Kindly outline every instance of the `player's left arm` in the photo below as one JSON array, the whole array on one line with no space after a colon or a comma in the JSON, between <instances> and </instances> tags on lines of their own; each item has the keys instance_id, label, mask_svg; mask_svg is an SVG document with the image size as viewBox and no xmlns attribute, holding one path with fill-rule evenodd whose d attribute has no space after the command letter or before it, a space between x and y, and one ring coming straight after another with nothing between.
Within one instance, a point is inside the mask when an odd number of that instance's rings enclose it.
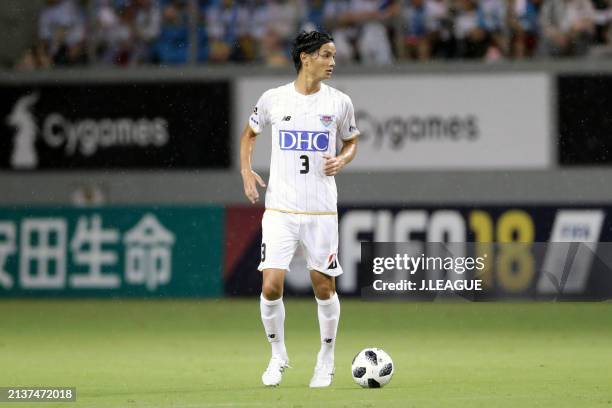
<instances>
[{"instance_id":1,"label":"player's left arm","mask_svg":"<svg viewBox=\"0 0 612 408\"><path fill-rule=\"evenodd\" d=\"M338 124L338 135L343 144L339 154L334 157L326 153L322 156L325 158L324 173L327 176L334 176L345 166L353 160L357 152L357 145L358 137L360 133L356 125L354 108L350 97L344 95L345 99L343 113Z\"/></svg>"},{"instance_id":2,"label":"player's left arm","mask_svg":"<svg viewBox=\"0 0 612 408\"><path fill-rule=\"evenodd\" d=\"M325 175L329 176L333 176L337 174L342 168L352 161L356 154L357 150L357 145L358 137L356 136L351 139L343 141L343 145L340 152L336 157L332 157L328 154L323 154L326 160L324 170Z\"/></svg>"}]
</instances>

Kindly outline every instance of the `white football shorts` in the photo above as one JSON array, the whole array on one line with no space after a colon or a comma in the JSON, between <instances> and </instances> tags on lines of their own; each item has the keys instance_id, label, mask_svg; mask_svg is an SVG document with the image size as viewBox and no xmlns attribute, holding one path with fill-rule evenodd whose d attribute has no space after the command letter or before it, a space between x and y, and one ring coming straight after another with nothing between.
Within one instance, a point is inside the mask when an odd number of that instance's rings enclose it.
<instances>
[{"instance_id":1,"label":"white football shorts","mask_svg":"<svg viewBox=\"0 0 612 408\"><path fill-rule=\"evenodd\" d=\"M343 272L337 258L338 240L338 214L320 215L294 214L270 210L266 210L263 215L262 226L261 261L258 267L260 271L270 268L289 270L289 266L298 245L302 245L306 257L308 269L318 271L330 276L339 276Z\"/></svg>"}]
</instances>

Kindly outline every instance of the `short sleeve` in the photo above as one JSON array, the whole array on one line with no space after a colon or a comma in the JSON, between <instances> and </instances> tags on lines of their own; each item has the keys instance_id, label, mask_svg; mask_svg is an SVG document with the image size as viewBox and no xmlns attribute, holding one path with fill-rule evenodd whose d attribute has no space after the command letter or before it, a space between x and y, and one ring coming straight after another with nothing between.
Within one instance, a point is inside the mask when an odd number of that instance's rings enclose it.
<instances>
[{"instance_id":1,"label":"short sleeve","mask_svg":"<svg viewBox=\"0 0 612 408\"><path fill-rule=\"evenodd\" d=\"M354 138L358 136L360 132L357 127L355 117L353 104L350 97L346 96L346 99L343 105L344 105L340 123L338 131L341 139L344 140L349 140Z\"/></svg>"},{"instance_id":2,"label":"short sleeve","mask_svg":"<svg viewBox=\"0 0 612 408\"><path fill-rule=\"evenodd\" d=\"M249 125L253 131L257 134L261 133L264 129L270 122L269 109L269 92L265 92L259 99L251 114L249 118Z\"/></svg>"}]
</instances>

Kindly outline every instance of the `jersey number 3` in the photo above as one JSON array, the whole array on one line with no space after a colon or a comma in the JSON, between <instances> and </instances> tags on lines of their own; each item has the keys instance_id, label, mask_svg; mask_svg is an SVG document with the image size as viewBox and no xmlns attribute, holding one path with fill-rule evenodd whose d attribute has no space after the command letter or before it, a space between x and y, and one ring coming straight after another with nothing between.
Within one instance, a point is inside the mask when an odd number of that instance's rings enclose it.
<instances>
[{"instance_id":1,"label":"jersey number 3","mask_svg":"<svg viewBox=\"0 0 612 408\"><path fill-rule=\"evenodd\" d=\"M309 172L309 157L306 155L301 155L300 158L302 160L302 164L303 168L301 169L300 170L300 174L305 174Z\"/></svg>"}]
</instances>

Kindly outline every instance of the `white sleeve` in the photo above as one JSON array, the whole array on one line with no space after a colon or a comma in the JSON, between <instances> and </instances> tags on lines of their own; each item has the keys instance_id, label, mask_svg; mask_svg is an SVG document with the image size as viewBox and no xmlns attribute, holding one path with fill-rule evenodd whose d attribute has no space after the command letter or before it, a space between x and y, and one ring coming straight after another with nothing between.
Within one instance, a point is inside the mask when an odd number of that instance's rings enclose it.
<instances>
[{"instance_id":1,"label":"white sleeve","mask_svg":"<svg viewBox=\"0 0 612 408\"><path fill-rule=\"evenodd\" d=\"M360 134L360 132L357 127L355 118L354 109L351 98L346 96L344 107L341 119L339 123L339 127L338 132L342 140L349 140L354 138Z\"/></svg>"},{"instance_id":2,"label":"white sleeve","mask_svg":"<svg viewBox=\"0 0 612 408\"><path fill-rule=\"evenodd\" d=\"M259 99L250 116L249 121L249 125L256 134L260 134L269 123L270 122L269 115L269 93L265 92Z\"/></svg>"}]
</instances>

